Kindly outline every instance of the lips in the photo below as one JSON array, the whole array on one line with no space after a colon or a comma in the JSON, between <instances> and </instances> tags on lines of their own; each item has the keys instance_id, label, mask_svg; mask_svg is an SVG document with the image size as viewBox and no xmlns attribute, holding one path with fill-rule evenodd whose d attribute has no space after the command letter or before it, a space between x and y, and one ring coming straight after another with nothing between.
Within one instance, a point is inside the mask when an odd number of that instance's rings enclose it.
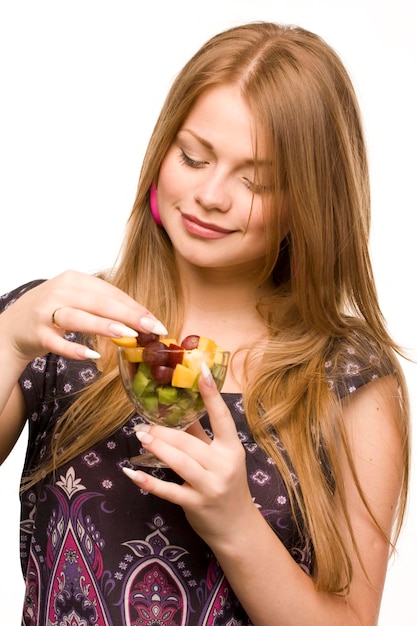
<instances>
[{"instance_id":1,"label":"lips","mask_svg":"<svg viewBox=\"0 0 417 626\"><path fill-rule=\"evenodd\" d=\"M223 228L215 224L205 222L193 216L186 214L182 214L181 217L184 228L191 234L202 238L211 239L220 239L234 232L233 230Z\"/></svg>"}]
</instances>

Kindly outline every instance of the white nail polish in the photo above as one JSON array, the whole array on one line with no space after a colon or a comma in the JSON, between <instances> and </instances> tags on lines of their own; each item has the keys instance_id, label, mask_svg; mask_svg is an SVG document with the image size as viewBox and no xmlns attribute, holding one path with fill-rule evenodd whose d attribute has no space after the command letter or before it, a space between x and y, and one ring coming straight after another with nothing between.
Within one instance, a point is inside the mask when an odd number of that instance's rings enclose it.
<instances>
[{"instance_id":1,"label":"white nail polish","mask_svg":"<svg viewBox=\"0 0 417 626\"><path fill-rule=\"evenodd\" d=\"M154 333L160 335L166 335L169 333L165 327L160 321L150 317L141 317L140 324L144 331Z\"/></svg>"},{"instance_id":2,"label":"white nail polish","mask_svg":"<svg viewBox=\"0 0 417 626\"><path fill-rule=\"evenodd\" d=\"M133 469L126 467L122 467L122 470L129 478L134 479L136 478L136 471L133 470Z\"/></svg>"},{"instance_id":3,"label":"white nail polish","mask_svg":"<svg viewBox=\"0 0 417 626\"><path fill-rule=\"evenodd\" d=\"M137 337L138 335L137 331L121 323L112 323L108 326L110 331L114 337Z\"/></svg>"},{"instance_id":4,"label":"white nail polish","mask_svg":"<svg viewBox=\"0 0 417 626\"><path fill-rule=\"evenodd\" d=\"M130 468L126 467L122 467L122 470L125 474L127 476L136 483L140 483L145 482L146 478L145 474L144 473L140 471L136 471Z\"/></svg>"},{"instance_id":5,"label":"white nail polish","mask_svg":"<svg viewBox=\"0 0 417 626\"><path fill-rule=\"evenodd\" d=\"M214 380L210 369L207 364L204 361L201 363L201 367L202 375L208 386L214 386Z\"/></svg>"},{"instance_id":6,"label":"white nail polish","mask_svg":"<svg viewBox=\"0 0 417 626\"><path fill-rule=\"evenodd\" d=\"M152 442L154 438L151 434L145 431L138 430L137 432L136 430L136 436L139 441L143 444L148 444Z\"/></svg>"},{"instance_id":7,"label":"white nail polish","mask_svg":"<svg viewBox=\"0 0 417 626\"><path fill-rule=\"evenodd\" d=\"M133 430L136 432L140 431L145 432L149 432L150 428L151 428L150 424L142 423L143 424L138 424L134 426Z\"/></svg>"},{"instance_id":8,"label":"white nail polish","mask_svg":"<svg viewBox=\"0 0 417 626\"><path fill-rule=\"evenodd\" d=\"M81 348L77 350L78 354L82 357L86 359L97 359L101 358L101 354L95 351L88 348L82 347Z\"/></svg>"}]
</instances>

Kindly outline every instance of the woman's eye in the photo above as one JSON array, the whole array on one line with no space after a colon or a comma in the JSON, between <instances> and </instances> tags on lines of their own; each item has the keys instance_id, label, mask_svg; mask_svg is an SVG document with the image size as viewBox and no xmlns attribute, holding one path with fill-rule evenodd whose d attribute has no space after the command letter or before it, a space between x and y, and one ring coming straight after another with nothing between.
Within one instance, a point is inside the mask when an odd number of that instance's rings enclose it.
<instances>
[{"instance_id":1,"label":"woman's eye","mask_svg":"<svg viewBox=\"0 0 417 626\"><path fill-rule=\"evenodd\" d=\"M188 156L185 151L181 148L180 155L180 162L189 167L196 168L201 168L208 164L206 163L208 162L197 160L195 160Z\"/></svg>"},{"instance_id":2,"label":"woman's eye","mask_svg":"<svg viewBox=\"0 0 417 626\"><path fill-rule=\"evenodd\" d=\"M256 194L259 194L266 193L271 190L267 185L260 184L258 183L256 184L252 181L245 177L243 181L246 187L252 192Z\"/></svg>"}]
</instances>

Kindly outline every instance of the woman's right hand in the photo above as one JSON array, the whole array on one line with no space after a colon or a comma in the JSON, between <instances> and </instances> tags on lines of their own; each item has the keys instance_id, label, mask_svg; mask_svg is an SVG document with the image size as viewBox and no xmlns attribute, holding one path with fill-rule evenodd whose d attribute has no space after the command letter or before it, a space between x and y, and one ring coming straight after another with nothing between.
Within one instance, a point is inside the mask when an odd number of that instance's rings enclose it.
<instances>
[{"instance_id":1,"label":"woman's right hand","mask_svg":"<svg viewBox=\"0 0 417 626\"><path fill-rule=\"evenodd\" d=\"M137 331L152 332L159 334L166 334L166 329L149 311L119 289L97 277L69 270L27 291L0 315L0 343L22 363L26 363L38 356L51 352L73 359L99 358L99 354L80 344L64 339L65 333L71 331L99 335L107 337L134 336Z\"/></svg>"}]
</instances>

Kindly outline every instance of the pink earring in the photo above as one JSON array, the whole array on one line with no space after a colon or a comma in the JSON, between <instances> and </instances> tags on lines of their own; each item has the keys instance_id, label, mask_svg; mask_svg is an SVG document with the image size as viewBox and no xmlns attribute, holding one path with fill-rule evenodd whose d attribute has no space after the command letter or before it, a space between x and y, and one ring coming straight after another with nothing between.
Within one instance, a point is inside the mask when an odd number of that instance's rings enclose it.
<instances>
[{"instance_id":1,"label":"pink earring","mask_svg":"<svg viewBox=\"0 0 417 626\"><path fill-rule=\"evenodd\" d=\"M157 191L155 183L152 183L150 189L149 196L150 208L152 216L154 220L158 226L163 227L162 220L161 222L159 211L157 197Z\"/></svg>"}]
</instances>

